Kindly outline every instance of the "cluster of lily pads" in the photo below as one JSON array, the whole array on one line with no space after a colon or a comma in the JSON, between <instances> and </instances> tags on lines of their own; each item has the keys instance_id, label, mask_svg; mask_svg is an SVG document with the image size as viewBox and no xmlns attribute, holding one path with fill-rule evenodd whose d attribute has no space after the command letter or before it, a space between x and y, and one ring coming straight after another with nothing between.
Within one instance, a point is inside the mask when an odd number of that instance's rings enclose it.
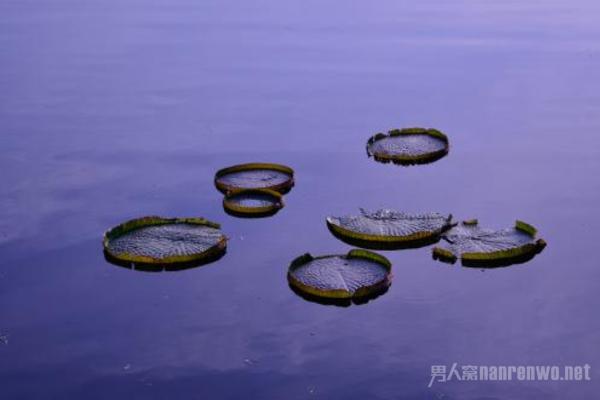
<instances>
[{"instance_id":1,"label":"cluster of lily pads","mask_svg":"<svg viewBox=\"0 0 600 400\"><path fill-rule=\"evenodd\" d=\"M294 184L294 170L284 165L268 163L248 163L228 167L217 171L214 182L217 189L224 193L223 208L230 215L241 217L263 217L273 215L284 206L282 195L290 191Z\"/></svg>"},{"instance_id":2,"label":"cluster of lily pads","mask_svg":"<svg viewBox=\"0 0 600 400\"><path fill-rule=\"evenodd\" d=\"M223 256L226 250L227 238L221 231L219 224L202 218L165 218L157 216L150 216L130 220L107 231L104 235L104 253L107 260L118 265L143 270L181 269L201 265L215 260ZM262 163L247 163L233 166L219 170L215 175L214 181L216 188L224 194L223 207L228 214L240 217L263 217L272 215L283 207L283 194L288 192L294 186L294 171L285 165Z\"/></svg>"},{"instance_id":3,"label":"cluster of lily pads","mask_svg":"<svg viewBox=\"0 0 600 400\"><path fill-rule=\"evenodd\" d=\"M517 221L513 227L500 230L481 228L476 219L456 223L452 216L437 213L409 214L400 211L387 209L368 211L361 209L359 214L326 218L326 224L332 234L344 242L356 247L344 255L328 255L315 257L308 253L294 259L288 269L288 282L295 292L308 300L345 304L365 302L385 292L391 284L391 262L383 256L369 250L395 250L420 247L436 244L432 251L433 259L453 263L460 259L463 265L483 268L509 265L530 260L546 246L545 240L537 238L536 228L522 221ZM151 216L128 221L107 231L104 236L104 253L109 261L132 268L155 270L184 268L211 262L221 257L226 251L227 239L216 223L200 218L166 218ZM263 217L273 215L283 207L283 195L294 186L294 171L285 165L264 163L251 163L237 165L216 171L214 181L216 188L224 194L223 207L228 214L238 217ZM436 129L409 128L376 134L367 141L367 153L378 161L409 165L432 162L446 155L449 150L448 137Z\"/></svg>"}]
</instances>

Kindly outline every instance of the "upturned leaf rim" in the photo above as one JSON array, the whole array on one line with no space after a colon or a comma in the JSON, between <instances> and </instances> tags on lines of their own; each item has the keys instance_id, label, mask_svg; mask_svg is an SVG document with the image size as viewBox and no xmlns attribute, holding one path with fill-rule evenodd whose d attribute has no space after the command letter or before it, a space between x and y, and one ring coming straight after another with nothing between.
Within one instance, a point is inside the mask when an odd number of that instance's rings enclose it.
<instances>
[{"instance_id":1,"label":"upturned leaf rim","mask_svg":"<svg viewBox=\"0 0 600 400\"><path fill-rule=\"evenodd\" d=\"M314 257L309 252L295 258L289 265L287 276L289 284L295 288L303 292L313 296L332 299L356 299L367 298L380 293L391 285L392 275L392 264L387 258L379 254L363 249L352 249L344 255L336 254L325 255ZM331 257L340 257L348 259L362 259L374 262L385 268L387 271L383 279L371 285L363 286L352 292L342 289L334 289L326 290L307 285L295 278L294 271L312 261Z\"/></svg>"},{"instance_id":2,"label":"upturned leaf rim","mask_svg":"<svg viewBox=\"0 0 600 400\"><path fill-rule=\"evenodd\" d=\"M403 165L424 164L438 160L448 154L450 146L448 136L439 130L431 128L410 127L412 128L393 129L389 130L387 134L381 132L377 133L369 138L366 145L366 149L368 157L373 157L376 161L386 163L391 162ZM427 153L416 155L385 154L375 153L371 150L372 145L376 142L385 138L401 136L407 136L410 135L427 135L442 141L445 144L443 149Z\"/></svg>"},{"instance_id":3,"label":"upturned leaf rim","mask_svg":"<svg viewBox=\"0 0 600 400\"><path fill-rule=\"evenodd\" d=\"M227 237L223 234L218 242L206 250L201 252L183 255L163 257L144 256L128 253L113 253L110 249L110 241L130 232L140 228L152 226L184 224L203 226L220 229L220 225L201 217L178 217L172 218L157 216L144 216L126 221L107 230L103 236L103 247L105 255L110 259L117 261L137 264L150 265L157 265L182 264L199 262L216 258L226 251L227 243Z\"/></svg>"},{"instance_id":4,"label":"upturned leaf rim","mask_svg":"<svg viewBox=\"0 0 600 400\"><path fill-rule=\"evenodd\" d=\"M394 249L394 246L408 247L412 244L417 246L431 244L439 239L441 234L446 230L456 224L452 222L453 217L450 213L446 219L446 225L439 230L425 230L408 235L403 236L385 235L377 235L358 232L345 228L334 222L331 217L326 217L326 223L328 228L332 233L336 237L343 241L360 244L363 246L372 246L381 249L385 249L389 246L390 249Z\"/></svg>"},{"instance_id":5,"label":"upturned leaf rim","mask_svg":"<svg viewBox=\"0 0 600 400\"><path fill-rule=\"evenodd\" d=\"M468 266L477 266L479 263L488 261L498 263L500 266L502 262L508 262L534 256L539 253L545 248L547 244L545 240L541 238L537 238L537 229L532 225L521 220L516 220L513 227L531 237L532 241L521 246L517 246L512 248L490 252L467 252L456 254L447 249L435 246L432 250L432 257L437 260L453 264L459 259ZM462 224L466 226L478 226L479 222L477 219L463 220Z\"/></svg>"},{"instance_id":6,"label":"upturned leaf rim","mask_svg":"<svg viewBox=\"0 0 600 400\"><path fill-rule=\"evenodd\" d=\"M256 162L247 163L239 164L223 168L219 170L215 173L214 182L216 188L224 194L232 191L244 189L253 189L251 188L244 188L231 185L219 181L220 178L228 174L236 172L258 170L263 169L275 171L283 173L289 176L288 180L279 184L260 188L261 189L267 189L279 192L280 193L287 193L294 185L294 170L286 165L274 163Z\"/></svg>"}]
</instances>

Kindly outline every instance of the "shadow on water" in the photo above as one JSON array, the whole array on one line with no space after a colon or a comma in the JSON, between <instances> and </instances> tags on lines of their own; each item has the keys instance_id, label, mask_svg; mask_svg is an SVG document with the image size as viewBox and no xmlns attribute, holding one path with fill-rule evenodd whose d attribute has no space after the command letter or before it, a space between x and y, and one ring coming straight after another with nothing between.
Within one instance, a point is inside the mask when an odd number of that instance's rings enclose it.
<instances>
[{"instance_id":1,"label":"shadow on water","mask_svg":"<svg viewBox=\"0 0 600 400\"><path fill-rule=\"evenodd\" d=\"M159 264L131 262L121 260L114 257L107 252L103 250L104 257L106 261L113 265L132 270L147 272L161 272L165 271L170 272L179 271L196 268L215 262L222 258L226 253L226 249L223 249L203 259L194 261L183 262L164 264Z\"/></svg>"},{"instance_id":2,"label":"shadow on water","mask_svg":"<svg viewBox=\"0 0 600 400\"><path fill-rule=\"evenodd\" d=\"M526 263L533 259L540 252L532 253L507 259L494 261L495 260L461 260L462 266L468 268L475 268L488 269L503 268Z\"/></svg>"},{"instance_id":3,"label":"shadow on water","mask_svg":"<svg viewBox=\"0 0 600 400\"><path fill-rule=\"evenodd\" d=\"M334 230L327 224L329 230L338 240L355 247L376 250L391 250L414 249L428 246L439 242L441 236L436 236L424 239L402 242L389 243L381 242L376 242L359 239L351 238L341 235Z\"/></svg>"},{"instance_id":4,"label":"shadow on water","mask_svg":"<svg viewBox=\"0 0 600 400\"><path fill-rule=\"evenodd\" d=\"M383 295L388 291L391 284L383 286L379 289L366 296L354 298L349 298L341 299L320 297L302 291L288 283L289 288L297 295L307 301L323 305L342 307L348 307L352 305L363 305Z\"/></svg>"},{"instance_id":5,"label":"shadow on water","mask_svg":"<svg viewBox=\"0 0 600 400\"><path fill-rule=\"evenodd\" d=\"M401 160L403 159L392 159L385 157L381 157L374 154L370 154L367 149L367 157L370 158L372 157L376 162L384 164L394 164L400 166L407 167L415 165L421 165L430 164L435 162L448 155L449 151L446 149L433 153L432 153L426 157L419 159Z\"/></svg>"},{"instance_id":6,"label":"shadow on water","mask_svg":"<svg viewBox=\"0 0 600 400\"><path fill-rule=\"evenodd\" d=\"M462 267L468 268L481 269L489 269L504 268L526 263L533 259L535 256L543 251L541 248L540 250L526 254L509 258L505 258L500 260L467 260L461 259L460 263ZM452 261L439 258L432 256L433 259L443 262L447 264L455 264L457 261Z\"/></svg>"},{"instance_id":7,"label":"shadow on water","mask_svg":"<svg viewBox=\"0 0 600 400\"><path fill-rule=\"evenodd\" d=\"M233 217L247 219L251 219L266 218L274 216L281 208L274 209L264 212L258 213L252 212L254 213L243 213L228 209L227 207L223 206L223 209L225 213Z\"/></svg>"}]
</instances>

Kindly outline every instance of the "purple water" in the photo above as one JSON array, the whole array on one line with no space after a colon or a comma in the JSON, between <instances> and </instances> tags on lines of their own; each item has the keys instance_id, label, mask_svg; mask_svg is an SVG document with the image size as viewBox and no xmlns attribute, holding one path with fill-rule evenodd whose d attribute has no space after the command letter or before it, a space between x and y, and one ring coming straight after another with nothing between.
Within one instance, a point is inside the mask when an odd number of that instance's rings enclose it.
<instances>
[{"instance_id":1,"label":"purple water","mask_svg":"<svg viewBox=\"0 0 600 400\"><path fill-rule=\"evenodd\" d=\"M596 254L600 196L600 3L591 0L526 2L426 1L338 2L322 1L275 2L163 0L47 1L5 0L0 3L0 255L0 399L14 399L591 399L597 397L600 362L600 269ZM285 278L290 260L302 254L345 254L350 248L328 233L325 216L357 213L358 208L451 213L458 219L478 218L482 227L512 227L516 218L535 225L549 246L529 263L484 272L432 260L430 248L383 252L394 263L391 290L369 303L344 308L308 302L291 291ZM200 216L219 222L230 239L226 256L211 265L175 272L151 273L124 269L107 263L102 254L101 233L120 222L143 215ZM256 161L282 163L295 168L296 186L285 197L286 207L270 219L238 219L225 214L212 175L223 166ZM411 126L435 127L450 135L450 154L433 164L409 167L379 164L365 155L365 143L373 133ZM591 382L439 382L428 388L432 365L592 365Z\"/></svg>"}]
</instances>

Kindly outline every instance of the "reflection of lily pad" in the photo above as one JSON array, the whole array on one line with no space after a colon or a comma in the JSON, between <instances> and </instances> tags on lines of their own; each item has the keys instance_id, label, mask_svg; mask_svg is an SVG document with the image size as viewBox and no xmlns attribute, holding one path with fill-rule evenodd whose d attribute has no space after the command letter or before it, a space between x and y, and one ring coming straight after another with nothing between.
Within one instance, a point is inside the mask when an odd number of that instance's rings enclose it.
<instances>
[{"instance_id":1,"label":"reflection of lily pad","mask_svg":"<svg viewBox=\"0 0 600 400\"><path fill-rule=\"evenodd\" d=\"M284 193L290 190L294 183L293 177L294 173L292 169L284 165L265 163L247 163L225 168L218 171L215 176L215 185L217 189L224 193L241 189L268 189Z\"/></svg>"},{"instance_id":2,"label":"reflection of lily pad","mask_svg":"<svg viewBox=\"0 0 600 400\"><path fill-rule=\"evenodd\" d=\"M276 191L265 189L245 189L226 193L223 202L223 206L226 212L234 216L249 217L261 217L271 215L275 213L283 207L283 202L282 195Z\"/></svg>"},{"instance_id":3,"label":"reflection of lily pad","mask_svg":"<svg viewBox=\"0 0 600 400\"><path fill-rule=\"evenodd\" d=\"M387 293L389 286L382 286L380 290L374 291L371 295L357 298L332 298L319 296L308 293L297 288L290 283L289 286L294 293L305 300L309 302L330 306L347 307L351 306L352 304L359 305L365 304Z\"/></svg>"},{"instance_id":4,"label":"reflection of lily pad","mask_svg":"<svg viewBox=\"0 0 600 400\"><path fill-rule=\"evenodd\" d=\"M413 215L386 209L370 212L361 209L361 214L341 217L327 217L327 224L331 232L340 239L350 244L368 248L391 249L419 247L437 242L442 232L451 226L452 216L435 213L419 214Z\"/></svg>"},{"instance_id":5,"label":"reflection of lily pad","mask_svg":"<svg viewBox=\"0 0 600 400\"><path fill-rule=\"evenodd\" d=\"M514 227L501 230L488 229L479 227L477 220L466 221L450 230L443 235L444 242L433 249L433 257L442 261L453 263L459 258L465 266L491 267L498 266L504 266L528 260L543 250L546 245L545 240L536 238L537 231L533 226L518 220Z\"/></svg>"},{"instance_id":6,"label":"reflection of lily pad","mask_svg":"<svg viewBox=\"0 0 600 400\"><path fill-rule=\"evenodd\" d=\"M435 129L413 128L406 128L404 129L396 129L389 131L387 135L382 133L378 133L370 138L367 143L367 153L369 157L373 156L376 161L385 162L392 162L405 165L430 163L445 156L449 150L449 142L447 136L441 132Z\"/></svg>"},{"instance_id":7,"label":"reflection of lily pad","mask_svg":"<svg viewBox=\"0 0 600 400\"><path fill-rule=\"evenodd\" d=\"M364 250L355 249L344 255L333 255L314 257L308 253L296 258L291 264L288 271L288 281L292 287L310 296L316 296L322 298L359 300L376 296L387 289L391 283L391 263L383 256Z\"/></svg>"},{"instance_id":8,"label":"reflection of lily pad","mask_svg":"<svg viewBox=\"0 0 600 400\"><path fill-rule=\"evenodd\" d=\"M217 258L223 254L226 248L226 238L220 230L219 225L201 218L164 218L152 216L128 221L111 229L105 233L103 243L106 256L111 261L144 265L172 266L206 262Z\"/></svg>"}]
</instances>

